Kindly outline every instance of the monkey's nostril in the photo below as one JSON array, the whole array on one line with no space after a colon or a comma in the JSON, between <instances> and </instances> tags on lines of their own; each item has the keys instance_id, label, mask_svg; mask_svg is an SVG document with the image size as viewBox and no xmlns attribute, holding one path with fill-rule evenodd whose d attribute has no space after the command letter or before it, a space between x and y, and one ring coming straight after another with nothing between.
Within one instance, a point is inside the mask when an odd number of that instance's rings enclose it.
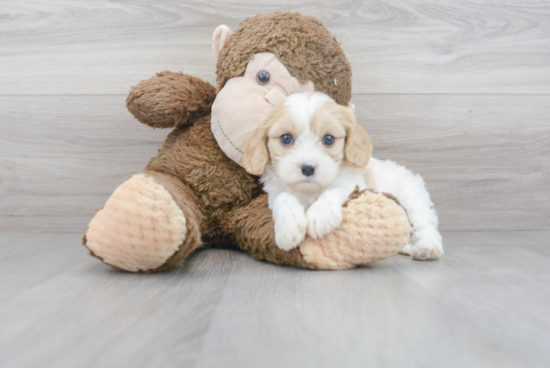
<instances>
[{"instance_id":1,"label":"monkey's nostril","mask_svg":"<svg viewBox=\"0 0 550 368\"><path fill-rule=\"evenodd\" d=\"M314 174L315 170L314 166L305 164L302 164L301 166L302 174L307 177L311 176Z\"/></svg>"}]
</instances>

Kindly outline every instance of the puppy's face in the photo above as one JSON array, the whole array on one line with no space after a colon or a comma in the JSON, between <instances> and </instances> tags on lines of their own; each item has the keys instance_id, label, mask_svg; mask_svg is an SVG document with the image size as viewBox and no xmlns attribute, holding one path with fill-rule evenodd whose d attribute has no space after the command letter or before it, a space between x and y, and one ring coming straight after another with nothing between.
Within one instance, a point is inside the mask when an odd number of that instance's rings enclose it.
<instances>
[{"instance_id":1,"label":"puppy's face","mask_svg":"<svg viewBox=\"0 0 550 368\"><path fill-rule=\"evenodd\" d=\"M329 97L321 93L301 93L290 96L270 112L247 142L244 153L243 162L245 169L253 175L263 175L267 164L271 164L279 179L295 191L304 192L313 192L322 190L335 180L343 163L358 167L366 166L370 158L372 147L369 136L357 123L353 113L347 108L337 104Z\"/></svg>"}]
</instances>

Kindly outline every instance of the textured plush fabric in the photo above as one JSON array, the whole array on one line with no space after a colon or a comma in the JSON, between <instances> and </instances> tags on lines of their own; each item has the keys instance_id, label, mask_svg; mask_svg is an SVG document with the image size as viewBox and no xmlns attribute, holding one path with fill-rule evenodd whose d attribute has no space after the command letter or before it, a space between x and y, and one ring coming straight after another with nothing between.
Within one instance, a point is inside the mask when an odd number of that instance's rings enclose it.
<instances>
[{"instance_id":1,"label":"textured plush fabric","mask_svg":"<svg viewBox=\"0 0 550 368\"><path fill-rule=\"evenodd\" d=\"M217 70L218 91L222 89L229 79L243 75L249 61L253 59L255 54L266 52L273 53L283 63L290 73L302 83L313 82L316 90L327 94L340 104L347 106L351 98L351 67L338 41L318 19L311 17L289 12L284 13L278 12L273 14L259 15L244 20L233 33L221 51L218 59Z\"/></svg>"},{"instance_id":2,"label":"textured plush fabric","mask_svg":"<svg viewBox=\"0 0 550 368\"><path fill-rule=\"evenodd\" d=\"M168 136L157 156L151 159L146 168L147 171L161 172L177 178L190 189L200 202L203 213L209 224L203 227L203 232L209 233L223 215L233 208L246 204L260 194L261 190L256 179L225 155L217 145L210 127L210 114L197 120L192 126L175 128Z\"/></svg>"},{"instance_id":3,"label":"textured plush fabric","mask_svg":"<svg viewBox=\"0 0 550 368\"><path fill-rule=\"evenodd\" d=\"M239 207L227 214L222 222L222 228L226 231L234 234L234 237L240 248L249 253L256 258L278 264L304 268L314 268L316 267L305 262L302 255L298 249L285 251L277 247L274 238L274 224L271 210L268 208L267 195L263 194L246 205Z\"/></svg>"},{"instance_id":4,"label":"textured plush fabric","mask_svg":"<svg viewBox=\"0 0 550 368\"><path fill-rule=\"evenodd\" d=\"M100 257L104 262L126 270L135 272L154 269L160 267L177 252L181 244L185 242L187 231L187 221L182 210L173 200L170 194L158 183L154 179L143 174L137 174L118 187L103 207L90 223L86 236L86 245L93 255ZM152 242L156 243L154 247L149 246Z\"/></svg>"},{"instance_id":5,"label":"textured plush fabric","mask_svg":"<svg viewBox=\"0 0 550 368\"><path fill-rule=\"evenodd\" d=\"M202 228L205 223L200 201L196 197L189 188L178 179L170 175L153 172L146 172L147 176L152 178L157 183L170 193L175 204L181 209L186 220L186 235L183 243L179 245L178 250L161 265L149 271L153 272L168 270L182 263L185 258L194 250L201 245Z\"/></svg>"},{"instance_id":6,"label":"textured plush fabric","mask_svg":"<svg viewBox=\"0 0 550 368\"><path fill-rule=\"evenodd\" d=\"M390 196L369 191L365 191L355 199L348 201L343 211L343 224L332 233L318 240L307 237L300 246L300 251L308 265L312 265L321 269L345 269L387 258L399 252L409 240L411 227L404 209Z\"/></svg>"},{"instance_id":7,"label":"textured plush fabric","mask_svg":"<svg viewBox=\"0 0 550 368\"><path fill-rule=\"evenodd\" d=\"M211 129L210 107L214 98L214 88L205 82L185 74L164 72L133 87L127 101L128 108L140 122L155 127L173 127L157 156L151 159L144 174L137 175L119 187L91 222L83 240L94 256L115 267L133 272L151 272L169 269L182 262L185 257L202 243L237 245L257 258L280 264L306 268L329 268L352 267L354 260L363 263L361 247L365 244L363 234L370 234L371 223L363 223L367 228L359 228L355 217L368 216L373 204L366 202L354 203L363 197L351 199L345 212L355 211L344 220L342 227L351 219L350 232L341 231L337 242L331 246L323 239L308 244L305 259L300 250L284 251L275 246L272 217L257 177L252 176L225 155L216 142ZM219 59L232 58L236 66L241 65L243 74L247 63L257 51L248 52L245 47L256 47L244 38L246 34L253 34L256 41L266 45L262 51L278 53L281 58L292 57L290 50L296 50L299 62L283 62L293 76L301 80L311 78L317 89L328 93L340 103L347 106L351 93L349 65L336 41L317 20L295 14L278 14L271 16L254 17L255 21L247 20L243 31L236 31L238 38L231 36L228 42L233 48L224 55L225 46ZM393 200L373 203L377 213L399 213L401 207ZM376 225L379 239L387 239L396 234L395 229ZM236 72L222 62L218 75L222 79ZM337 88L324 79L330 72L335 67L338 83ZM404 247L408 242L400 235L385 254L393 254L398 242ZM269 29L276 30L276 38L270 37ZM401 209L402 222L409 221ZM239 38L246 44L244 49L238 43ZM343 257L338 254L352 255Z\"/></svg>"}]
</instances>

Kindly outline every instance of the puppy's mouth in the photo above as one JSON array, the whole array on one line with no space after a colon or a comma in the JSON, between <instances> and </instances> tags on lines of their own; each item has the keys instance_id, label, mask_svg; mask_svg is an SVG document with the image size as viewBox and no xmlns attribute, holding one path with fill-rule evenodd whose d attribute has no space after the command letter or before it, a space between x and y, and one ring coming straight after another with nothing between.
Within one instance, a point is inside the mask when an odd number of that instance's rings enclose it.
<instances>
[{"instance_id":1,"label":"puppy's mouth","mask_svg":"<svg viewBox=\"0 0 550 368\"><path fill-rule=\"evenodd\" d=\"M305 179L298 180L288 184L292 189L297 191L304 192L314 192L318 191L322 189L322 185L314 178L303 178Z\"/></svg>"}]
</instances>

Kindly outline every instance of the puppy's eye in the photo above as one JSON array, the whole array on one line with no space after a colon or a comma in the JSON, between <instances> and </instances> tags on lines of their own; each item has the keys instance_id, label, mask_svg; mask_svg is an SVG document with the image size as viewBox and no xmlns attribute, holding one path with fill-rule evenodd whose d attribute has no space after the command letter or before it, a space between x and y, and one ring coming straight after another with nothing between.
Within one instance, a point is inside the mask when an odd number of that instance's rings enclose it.
<instances>
[{"instance_id":1,"label":"puppy's eye","mask_svg":"<svg viewBox=\"0 0 550 368\"><path fill-rule=\"evenodd\" d=\"M281 136L280 140L283 145L288 145L292 143L293 143L293 139L291 135L290 134L286 134Z\"/></svg>"},{"instance_id":2,"label":"puppy's eye","mask_svg":"<svg viewBox=\"0 0 550 368\"><path fill-rule=\"evenodd\" d=\"M329 146L333 144L335 140L333 136L329 135L326 135L323 139L323 144Z\"/></svg>"},{"instance_id":3,"label":"puppy's eye","mask_svg":"<svg viewBox=\"0 0 550 368\"><path fill-rule=\"evenodd\" d=\"M266 85L270 83L271 77L269 72L265 70L262 70L258 72L256 77L257 81L260 85Z\"/></svg>"}]
</instances>

